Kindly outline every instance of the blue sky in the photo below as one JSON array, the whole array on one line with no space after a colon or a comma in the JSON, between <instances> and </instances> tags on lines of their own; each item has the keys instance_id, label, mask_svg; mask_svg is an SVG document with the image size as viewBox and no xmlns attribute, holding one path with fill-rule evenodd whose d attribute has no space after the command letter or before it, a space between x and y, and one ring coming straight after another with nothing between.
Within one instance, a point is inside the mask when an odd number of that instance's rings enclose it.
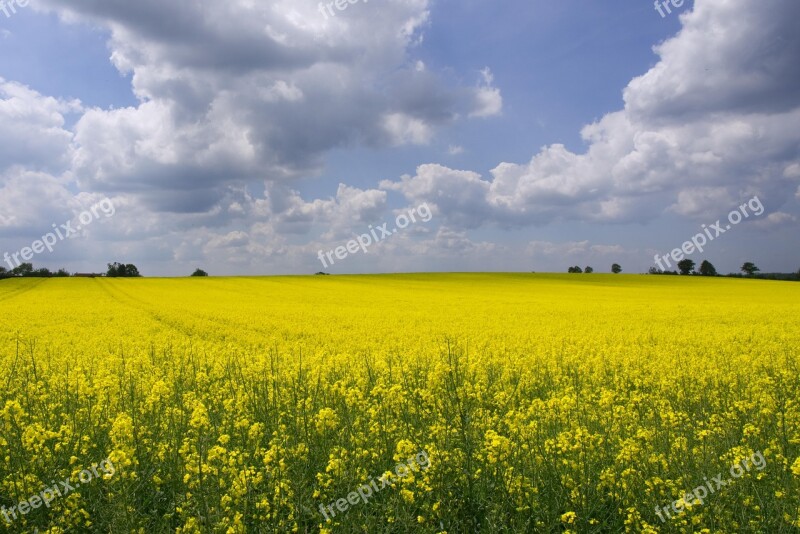
<instances>
[{"instance_id":1,"label":"blue sky","mask_svg":"<svg viewBox=\"0 0 800 534\"><path fill-rule=\"evenodd\" d=\"M800 41L792 25L800 10L791 0L687 2L663 18L650 2L389 0L357 2L325 18L314 1L280 0L255 6L243 1L216 3L96 0L35 1L8 17L0 13L0 131L6 141L0 152L0 253L17 254L57 226L106 198L116 207L113 216L102 217L31 260L36 266L100 272L109 261L135 263L145 275L183 275L200 266L214 274L310 273L322 269L318 251L330 251L398 215L425 204L433 216L326 267L332 273L459 270L562 271L575 264L606 272L615 261L628 272L642 272L709 225L756 196L765 208L688 257L698 262L708 258L724 273L752 259L765 271L796 271L800 183L800 135L794 126L800 116Z\"/></svg>"}]
</instances>

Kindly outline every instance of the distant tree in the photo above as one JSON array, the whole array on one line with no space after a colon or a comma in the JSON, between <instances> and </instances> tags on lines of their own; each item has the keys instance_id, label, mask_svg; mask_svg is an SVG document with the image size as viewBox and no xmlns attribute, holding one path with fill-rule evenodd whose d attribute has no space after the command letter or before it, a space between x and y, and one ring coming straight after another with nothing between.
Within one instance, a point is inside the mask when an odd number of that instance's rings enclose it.
<instances>
[{"instance_id":1,"label":"distant tree","mask_svg":"<svg viewBox=\"0 0 800 534\"><path fill-rule=\"evenodd\" d=\"M694 261L689 259L684 259L678 263L678 267L681 275L687 275L692 274L694 270L696 265Z\"/></svg>"},{"instance_id":2,"label":"distant tree","mask_svg":"<svg viewBox=\"0 0 800 534\"><path fill-rule=\"evenodd\" d=\"M8 276L8 270L4 267L0 266L0 279L5 278Z\"/></svg>"},{"instance_id":3,"label":"distant tree","mask_svg":"<svg viewBox=\"0 0 800 534\"><path fill-rule=\"evenodd\" d=\"M13 276L28 277L33 273L33 265L30 263L21 263L17 268L12 269L11 274Z\"/></svg>"},{"instance_id":4,"label":"distant tree","mask_svg":"<svg viewBox=\"0 0 800 534\"><path fill-rule=\"evenodd\" d=\"M190 275L193 277L205 277L209 276L207 272L199 268L198 268Z\"/></svg>"},{"instance_id":5,"label":"distant tree","mask_svg":"<svg viewBox=\"0 0 800 534\"><path fill-rule=\"evenodd\" d=\"M120 264L116 262L112 263L114 264L110 263L109 262L106 277L120 277L120 269L121 267L125 268Z\"/></svg>"},{"instance_id":6,"label":"distant tree","mask_svg":"<svg viewBox=\"0 0 800 534\"><path fill-rule=\"evenodd\" d=\"M108 269L106 275L108 277L139 277L141 276L136 266L132 264L123 264L116 262L112 264L108 264Z\"/></svg>"},{"instance_id":7,"label":"distant tree","mask_svg":"<svg viewBox=\"0 0 800 534\"><path fill-rule=\"evenodd\" d=\"M700 265L699 271L702 276L717 276L717 272L714 266L709 261L705 260Z\"/></svg>"},{"instance_id":8,"label":"distant tree","mask_svg":"<svg viewBox=\"0 0 800 534\"><path fill-rule=\"evenodd\" d=\"M320 276L328 276L329 274L330 273L326 273L321 271L316 273L315 274L315 275Z\"/></svg>"},{"instance_id":9,"label":"distant tree","mask_svg":"<svg viewBox=\"0 0 800 534\"><path fill-rule=\"evenodd\" d=\"M612 273L617 274L621 273L622 272L622 268L619 264L615 263L614 263L611 268Z\"/></svg>"},{"instance_id":10,"label":"distant tree","mask_svg":"<svg viewBox=\"0 0 800 534\"><path fill-rule=\"evenodd\" d=\"M666 271L659 269L655 267L650 267L648 274L655 275L672 275L676 276L680 274L676 271Z\"/></svg>"},{"instance_id":11,"label":"distant tree","mask_svg":"<svg viewBox=\"0 0 800 534\"><path fill-rule=\"evenodd\" d=\"M752 262L745 262L742 266L740 270L749 276L753 276L755 273L761 270Z\"/></svg>"},{"instance_id":12,"label":"distant tree","mask_svg":"<svg viewBox=\"0 0 800 534\"><path fill-rule=\"evenodd\" d=\"M70 273L63 268L61 268L53 275L56 277L70 277L71 275Z\"/></svg>"},{"instance_id":13,"label":"distant tree","mask_svg":"<svg viewBox=\"0 0 800 534\"><path fill-rule=\"evenodd\" d=\"M590 274L594 272L593 268L591 266L587 266L584 270L584 273Z\"/></svg>"},{"instance_id":14,"label":"distant tree","mask_svg":"<svg viewBox=\"0 0 800 534\"><path fill-rule=\"evenodd\" d=\"M131 264L127 264L125 267L126 276L129 277L141 277L141 275L138 270L138 269L135 265Z\"/></svg>"},{"instance_id":15,"label":"distant tree","mask_svg":"<svg viewBox=\"0 0 800 534\"><path fill-rule=\"evenodd\" d=\"M45 268L40 268L35 270L29 275L32 277L48 278L53 276L53 274L49 269Z\"/></svg>"},{"instance_id":16,"label":"distant tree","mask_svg":"<svg viewBox=\"0 0 800 534\"><path fill-rule=\"evenodd\" d=\"M795 276L800 280L800 270L799 268Z\"/></svg>"},{"instance_id":17,"label":"distant tree","mask_svg":"<svg viewBox=\"0 0 800 534\"><path fill-rule=\"evenodd\" d=\"M568 269L568 273L583 273L583 270L578 266L573 266Z\"/></svg>"}]
</instances>

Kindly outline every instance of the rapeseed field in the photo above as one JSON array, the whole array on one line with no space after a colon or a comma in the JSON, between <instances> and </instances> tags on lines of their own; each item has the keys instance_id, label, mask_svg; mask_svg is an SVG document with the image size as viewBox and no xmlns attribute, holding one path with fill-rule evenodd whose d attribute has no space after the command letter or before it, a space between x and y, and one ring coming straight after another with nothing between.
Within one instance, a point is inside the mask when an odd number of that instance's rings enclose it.
<instances>
[{"instance_id":1,"label":"rapeseed field","mask_svg":"<svg viewBox=\"0 0 800 534\"><path fill-rule=\"evenodd\" d=\"M800 284L694 277L508 274L422 274L418 275L160 279L14 279L0 282L0 506L0 532L87 532L194 533L295 532L433 533L516 532L798 532L800 523Z\"/></svg>"}]
</instances>

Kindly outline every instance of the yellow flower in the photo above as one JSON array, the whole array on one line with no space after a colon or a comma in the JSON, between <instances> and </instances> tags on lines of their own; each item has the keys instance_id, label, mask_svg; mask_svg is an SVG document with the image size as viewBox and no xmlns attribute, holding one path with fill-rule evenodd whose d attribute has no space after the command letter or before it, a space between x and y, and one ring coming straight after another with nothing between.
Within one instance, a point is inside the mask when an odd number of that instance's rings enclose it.
<instances>
[{"instance_id":1,"label":"yellow flower","mask_svg":"<svg viewBox=\"0 0 800 534\"><path fill-rule=\"evenodd\" d=\"M337 429L339 425L339 420L336 411L330 408L322 408L316 416L316 427L318 432L323 433Z\"/></svg>"},{"instance_id":2,"label":"yellow flower","mask_svg":"<svg viewBox=\"0 0 800 534\"><path fill-rule=\"evenodd\" d=\"M800 457L798 457L795 461L791 469L793 474L800 477Z\"/></svg>"}]
</instances>

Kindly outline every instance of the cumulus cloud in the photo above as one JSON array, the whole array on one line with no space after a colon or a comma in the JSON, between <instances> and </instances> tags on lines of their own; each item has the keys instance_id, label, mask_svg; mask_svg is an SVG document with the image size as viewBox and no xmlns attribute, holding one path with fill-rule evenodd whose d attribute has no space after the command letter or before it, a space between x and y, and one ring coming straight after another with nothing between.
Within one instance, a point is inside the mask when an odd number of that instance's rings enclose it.
<instances>
[{"instance_id":1,"label":"cumulus cloud","mask_svg":"<svg viewBox=\"0 0 800 534\"><path fill-rule=\"evenodd\" d=\"M477 89L475 96L475 103L473 111L469 112L471 117L489 117L497 115L502 111L503 101L501 91L497 88L493 86L494 76L488 67L481 72L483 82Z\"/></svg>"},{"instance_id":2,"label":"cumulus cloud","mask_svg":"<svg viewBox=\"0 0 800 534\"><path fill-rule=\"evenodd\" d=\"M778 211L771 213L764 218L756 221L754 225L762 229L769 229L780 226L798 222L798 217L788 213Z\"/></svg>"},{"instance_id":3,"label":"cumulus cloud","mask_svg":"<svg viewBox=\"0 0 800 534\"><path fill-rule=\"evenodd\" d=\"M115 197L122 205L112 227L119 233L122 253L157 248L157 254L188 259L220 249L239 251L230 257L243 262L246 255L283 254L293 237L319 231L321 241L347 235L355 225L378 220L386 209L387 192L341 185L333 198L303 199L293 187L293 180L316 175L323 169L324 158L331 150L362 146L425 145L432 142L440 128L456 122L498 113L500 96L487 69L477 86L461 86L429 68L415 55L430 21L429 0L388 0L380 4L364 2L332 18L320 14L317 0L279 0L268 3L234 0L213 3L105 0L43 0L32 8L55 14L68 24L88 23L109 33L110 62L123 74L129 75L138 105L122 108L84 108L81 103L45 96L21 84L0 79L0 131L6 141L0 147L0 185L2 189L0 234L37 233L42 220L65 217L81 205L79 193ZM48 192L24 203L38 187ZM273 246L259 245L270 238Z\"/></svg>"},{"instance_id":4,"label":"cumulus cloud","mask_svg":"<svg viewBox=\"0 0 800 534\"><path fill-rule=\"evenodd\" d=\"M322 239L335 239L347 235L351 228L376 221L384 211L387 196L384 191L374 190L364 190L340 184L335 197L326 199L303 200L298 192L280 184L271 184L268 189L268 207L262 216L268 216L279 232L293 234L306 234L316 225L324 225L325 229L321 235Z\"/></svg>"},{"instance_id":5,"label":"cumulus cloud","mask_svg":"<svg viewBox=\"0 0 800 534\"><path fill-rule=\"evenodd\" d=\"M38 234L42 222L65 220L91 196L113 196L118 214L98 231L105 239L115 232L114 252L190 262L212 257L237 265L303 262L322 248L388 216L401 196L412 206L427 201L435 213L436 226L386 243L387 252L436 258L467 256L486 260L513 252L505 246L475 239L469 232L487 226L514 228L574 221L597 223L649 222L661 216L706 219L708 213L722 214L757 194L772 211L760 226L796 225L800 211L800 64L800 37L794 29L800 5L792 0L696 0L694 9L681 15L682 30L656 47L657 63L623 89L624 107L582 128L583 151L552 143L522 162L500 162L487 174L432 163L419 165L414 173L360 187L341 183L329 199L300 194L297 181L320 173L326 154L342 148L433 144L444 126L503 115L504 99L489 67L481 71L477 84L457 85L415 56L430 21L430 0L390 0L360 3L331 18L319 13L317 0L198 2L191 1L43 0L33 8L54 12L67 22L88 22L108 30L111 61L121 73L130 74L138 104L124 109L87 109L79 102L44 96L21 84L0 80L0 235ZM531 241L524 254L600 258L630 254L618 245ZM450 156L464 153L461 145L447 148Z\"/></svg>"},{"instance_id":6,"label":"cumulus cloud","mask_svg":"<svg viewBox=\"0 0 800 534\"><path fill-rule=\"evenodd\" d=\"M29 235L33 233L39 235L50 230L49 224L60 223L72 218L74 212L78 211L80 204L71 192L57 179L46 173L27 171L18 168L2 174L0 185L0 211L3 215L0 225L0 236L12 237Z\"/></svg>"},{"instance_id":7,"label":"cumulus cloud","mask_svg":"<svg viewBox=\"0 0 800 534\"><path fill-rule=\"evenodd\" d=\"M624 252L624 248L619 245L593 245L587 240L578 242L572 241L559 243L544 241L532 241L527 244L527 251L534 255L544 255L558 257L570 256L589 252L602 255L617 254Z\"/></svg>"},{"instance_id":8,"label":"cumulus cloud","mask_svg":"<svg viewBox=\"0 0 800 534\"><path fill-rule=\"evenodd\" d=\"M429 19L429 0L388 0L380 5L363 3L333 17L324 17L313 0L285 0L261 4L243 0L202 4L187 0L126 2L122 0L44 0L38 8L52 10L68 21L89 21L110 31L111 60L120 72L132 75L132 90L142 103L126 109L88 110L75 127L74 167L80 188L138 194L149 209L158 212L198 213L209 210L228 188L263 180L284 181L320 171L325 153L333 149L361 145L430 144L438 128L451 123L461 116L486 116L497 112L499 91L491 87L490 77L478 88L453 87L412 57Z\"/></svg>"},{"instance_id":9,"label":"cumulus cloud","mask_svg":"<svg viewBox=\"0 0 800 534\"><path fill-rule=\"evenodd\" d=\"M383 181L382 188L399 192L414 201L431 200L450 223L468 229L485 224L514 225L545 224L555 221L648 222L666 213L698 218L709 212L725 212L738 202L756 194L779 209L797 190L800 107L800 36L792 27L800 12L800 4L786 0L770 0L758 4L743 0L716 1L696 0L695 9L681 16L682 28L677 35L654 48L660 59L648 72L632 80L624 91L625 108L584 127L581 133L587 147L584 152L574 152L559 143L545 147L527 163L501 163L492 170L490 177L436 165L420 165L415 176L404 176L398 181ZM784 209L797 212L796 201Z\"/></svg>"},{"instance_id":10,"label":"cumulus cloud","mask_svg":"<svg viewBox=\"0 0 800 534\"><path fill-rule=\"evenodd\" d=\"M29 170L59 173L67 170L71 151L72 134L65 126L67 115L81 111L81 104L78 100L66 101L44 96L18 83L7 81L0 77L0 137L4 140L0 145L0 173L14 166L24 167Z\"/></svg>"},{"instance_id":11,"label":"cumulus cloud","mask_svg":"<svg viewBox=\"0 0 800 534\"><path fill-rule=\"evenodd\" d=\"M432 128L422 120L402 113L392 113L384 117L384 127L389 135L394 145L413 144L427 144L430 140L432 136Z\"/></svg>"}]
</instances>

